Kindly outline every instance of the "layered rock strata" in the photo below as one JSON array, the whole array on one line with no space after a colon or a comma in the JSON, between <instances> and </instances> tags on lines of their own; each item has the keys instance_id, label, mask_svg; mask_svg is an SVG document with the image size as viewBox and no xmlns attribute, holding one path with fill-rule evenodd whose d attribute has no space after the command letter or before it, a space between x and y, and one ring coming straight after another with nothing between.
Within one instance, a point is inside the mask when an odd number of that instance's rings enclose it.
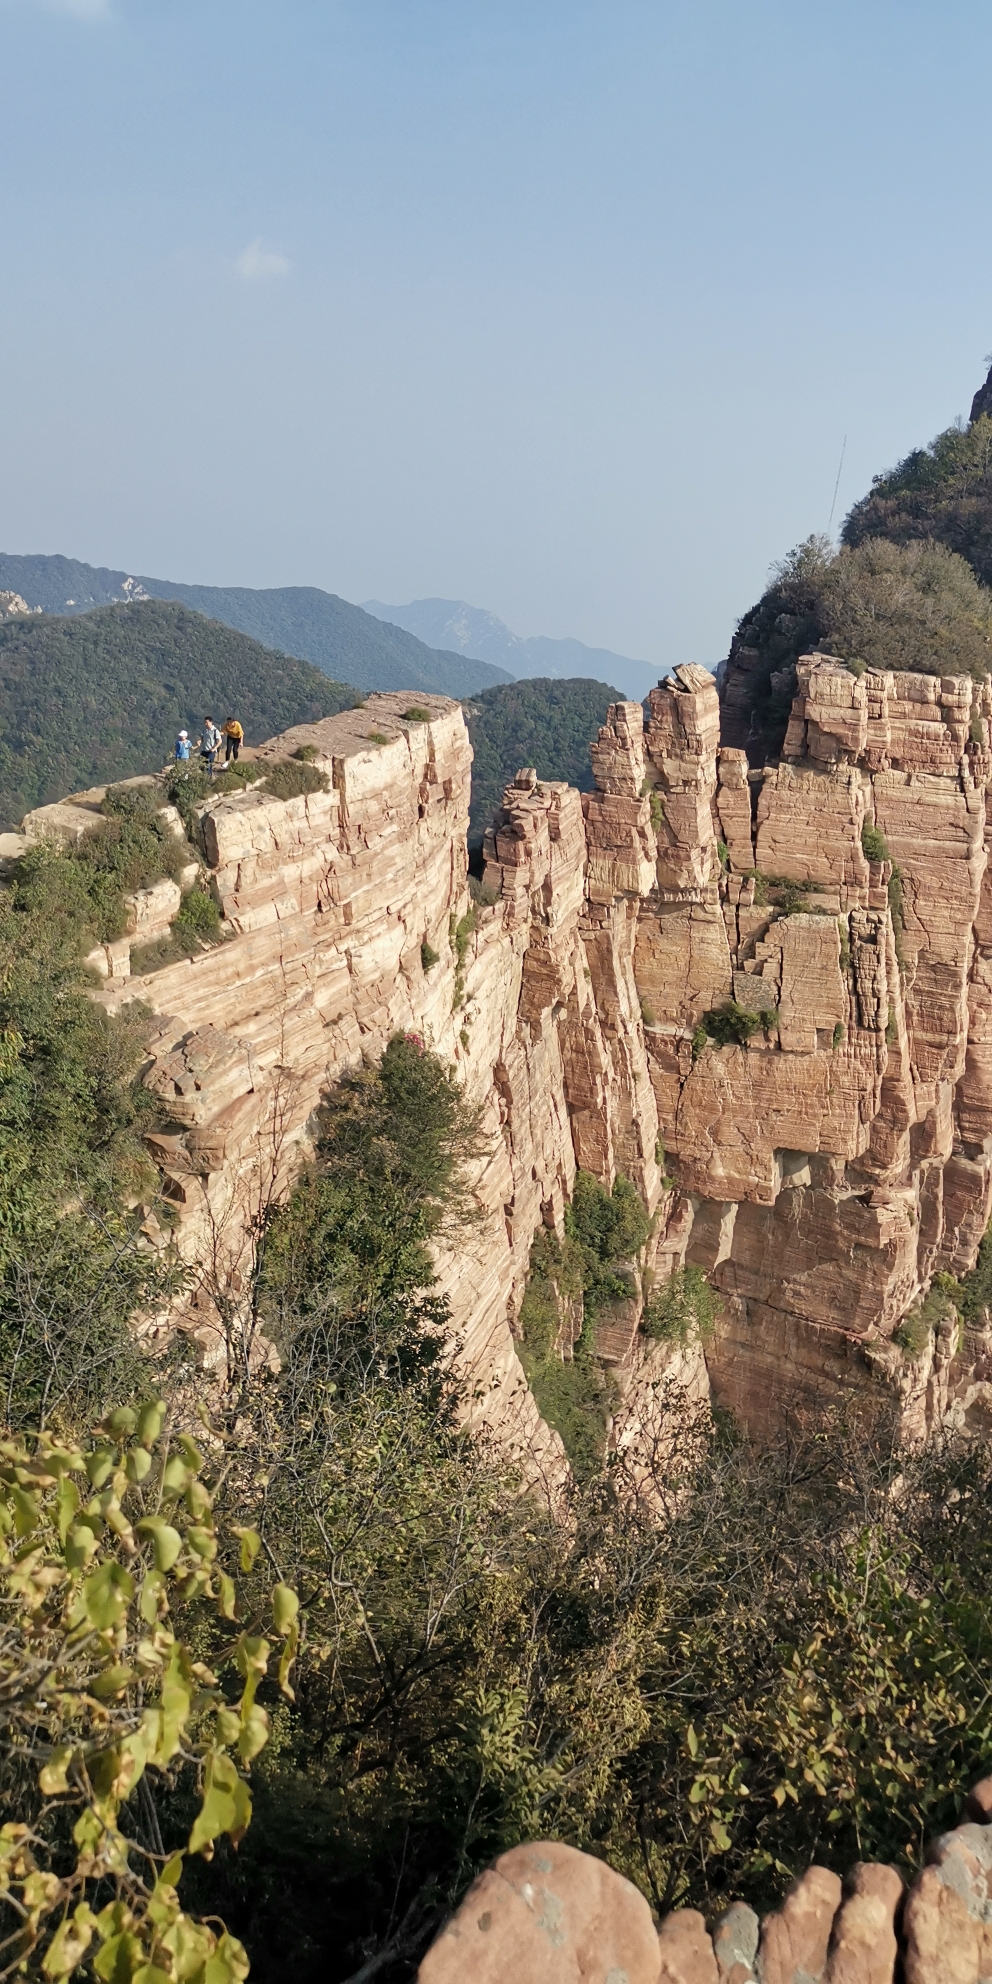
<instances>
[{"instance_id":1,"label":"layered rock strata","mask_svg":"<svg viewBox=\"0 0 992 1984\"><path fill-rule=\"evenodd\" d=\"M857 1863L842 1881L834 1871L814 1865L794 1884L779 1908L760 1920L751 1907L735 1902L710 1924L696 1910L684 1909L664 1917L656 1931L644 1896L602 1862L552 1840L512 1848L479 1877L420 1965L419 1984L495 1984L511 1975L517 1984L579 1984L585 1979L628 1980L628 1984L896 1984L984 1984L992 1970L992 1780L983 1780L969 1796L962 1823L930 1843L925 1866L906 1892L901 1874L883 1863Z\"/></svg>"},{"instance_id":2,"label":"layered rock strata","mask_svg":"<svg viewBox=\"0 0 992 1984\"><path fill-rule=\"evenodd\" d=\"M985 1429L992 1399L992 1340L950 1322L916 1331L913 1357L896 1340L939 1271L958 1275L973 1264L992 1196L992 886L987 875L990 685L961 679L852 673L826 656L804 659L783 762L760 771L720 742L718 692L707 670L680 667L641 705L617 703L592 747L595 790L585 795L520 772L486 838L482 899L470 898L465 847L471 752L460 706L429 696L417 721L394 695L271 741L262 763L306 750L328 789L282 802L260 785L201 804L195 827L227 938L220 946L142 977L130 975L130 936L103 963L107 1009L140 997L157 1016L147 1079L161 1106L151 1145L201 1284L186 1323L214 1345L246 1272L251 1224L268 1196L285 1190L327 1084L398 1029L414 1031L460 1066L469 1095L483 1105L489 1152L472 1179L481 1217L439 1263L460 1353L500 1430L560 1469L561 1446L540 1424L513 1347L530 1248L540 1224L560 1226L578 1165L609 1185L619 1171L635 1182L655 1220L645 1260L632 1266L633 1298L599 1320L597 1350L621 1381L629 1431L651 1418L660 1376L674 1369L762 1430L801 1405L894 1399L910 1432L946 1416ZM661 1279L686 1260L704 1268L723 1305L705 1364L649 1342L639 1327L643 1274ZM99 794L27 821L28 832L75 831ZM134 902L133 941L158 928L169 904Z\"/></svg>"}]
</instances>

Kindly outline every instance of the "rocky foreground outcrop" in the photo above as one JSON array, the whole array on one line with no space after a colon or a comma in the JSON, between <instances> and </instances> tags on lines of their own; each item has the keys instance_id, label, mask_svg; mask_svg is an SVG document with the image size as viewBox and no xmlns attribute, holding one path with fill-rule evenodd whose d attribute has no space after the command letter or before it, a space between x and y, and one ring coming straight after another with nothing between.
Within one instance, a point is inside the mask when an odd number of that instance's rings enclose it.
<instances>
[{"instance_id":1,"label":"rocky foreground outcrop","mask_svg":"<svg viewBox=\"0 0 992 1984\"><path fill-rule=\"evenodd\" d=\"M557 1842L540 1841L511 1849L479 1877L420 1965L421 1984L615 1984L897 1984L986 1984L992 1969L992 1779L972 1791L962 1824L931 1842L925 1866L907 1890L898 1871L884 1864L858 1863L843 1880L826 1868L812 1866L763 1921L744 1903L734 1903L709 1924L699 1912L687 1909L667 1915L657 1930L643 1894L602 1862Z\"/></svg>"},{"instance_id":2,"label":"rocky foreground outcrop","mask_svg":"<svg viewBox=\"0 0 992 1984\"><path fill-rule=\"evenodd\" d=\"M248 1272L251 1226L270 1195L284 1191L328 1082L399 1029L414 1031L460 1066L469 1095L483 1105L487 1152L472 1180L480 1216L439 1265L459 1351L485 1414L551 1472L562 1468L561 1446L540 1422L515 1353L515 1332L535 1229L561 1223L578 1165L608 1184L619 1170L635 1183L655 1219L645 1265L656 1281L687 1260L705 1269L723 1307L706 1359L645 1338L637 1298L599 1319L597 1348L625 1393L628 1427L653 1410L659 1379L674 1368L761 1431L798 1405L887 1399L914 1433L940 1418L984 1430L992 1420L992 1339L920 1307L936 1273L968 1270L989 1217L992 1173L992 881L987 870L990 683L852 672L826 656L805 658L782 762L762 770L720 744L718 691L705 669L680 667L641 705L618 703L591 748L596 790L585 794L520 773L486 839L484 888L469 895L466 848L471 751L460 705L427 696L412 714L396 694L274 740L258 754L265 762L303 751L325 775L327 789L280 801L260 785L203 801L194 825L227 940L192 959L137 977L130 952L174 913L174 900L135 898L131 933L101 959L109 1011L137 997L156 1015L147 1079L161 1115L149 1142L200 1283L181 1321L217 1356ZM31 815L27 832L77 831L87 802Z\"/></svg>"}]
</instances>

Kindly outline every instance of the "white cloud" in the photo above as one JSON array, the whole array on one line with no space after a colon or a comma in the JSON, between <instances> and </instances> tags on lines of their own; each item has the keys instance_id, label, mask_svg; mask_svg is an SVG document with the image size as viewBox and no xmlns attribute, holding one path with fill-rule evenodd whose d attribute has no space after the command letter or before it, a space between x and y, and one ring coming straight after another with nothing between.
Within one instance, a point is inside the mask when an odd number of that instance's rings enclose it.
<instances>
[{"instance_id":1,"label":"white cloud","mask_svg":"<svg viewBox=\"0 0 992 1984\"><path fill-rule=\"evenodd\" d=\"M238 274L247 281L254 281L282 277L288 274L290 267L289 260L281 254L264 249L260 239L256 239L248 245L237 259L235 265Z\"/></svg>"}]
</instances>

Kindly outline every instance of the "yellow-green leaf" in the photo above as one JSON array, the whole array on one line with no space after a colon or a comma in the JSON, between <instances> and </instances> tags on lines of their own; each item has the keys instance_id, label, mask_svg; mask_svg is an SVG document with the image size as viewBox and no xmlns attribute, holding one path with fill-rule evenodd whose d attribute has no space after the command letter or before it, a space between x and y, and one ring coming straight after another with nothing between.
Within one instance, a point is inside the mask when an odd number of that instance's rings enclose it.
<instances>
[{"instance_id":1,"label":"yellow-green leaf","mask_svg":"<svg viewBox=\"0 0 992 1984\"><path fill-rule=\"evenodd\" d=\"M106 1700L115 1695L122 1693L135 1677L134 1670L115 1663L105 1670L90 1683L90 1692L99 1700Z\"/></svg>"},{"instance_id":2,"label":"yellow-green leaf","mask_svg":"<svg viewBox=\"0 0 992 1984\"><path fill-rule=\"evenodd\" d=\"M203 1483L195 1475L190 1478L187 1487L185 1497L186 1506L191 1516L197 1521L204 1520L212 1511L212 1498Z\"/></svg>"},{"instance_id":3,"label":"yellow-green leaf","mask_svg":"<svg viewBox=\"0 0 992 1984\"><path fill-rule=\"evenodd\" d=\"M93 1961L93 1967L97 1975L107 1984L132 1984L135 1973L141 1962L143 1953L137 1937L128 1930L108 1940Z\"/></svg>"},{"instance_id":4,"label":"yellow-green leaf","mask_svg":"<svg viewBox=\"0 0 992 1984\"><path fill-rule=\"evenodd\" d=\"M262 1637L242 1635L238 1641L236 1655L239 1671L247 1678L259 1679L266 1673L270 1646L268 1641Z\"/></svg>"},{"instance_id":5,"label":"yellow-green leaf","mask_svg":"<svg viewBox=\"0 0 992 1984\"><path fill-rule=\"evenodd\" d=\"M96 1552L98 1539L92 1527L87 1522L76 1523L70 1532L65 1545L65 1561L70 1570L82 1570Z\"/></svg>"},{"instance_id":6,"label":"yellow-green leaf","mask_svg":"<svg viewBox=\"0 0 992 1984\"><path fill-rule=\"evenodd\" d=\"M162 1945L172 1955L175 1978L182 1981L202 1974L204 1964L212 1952L214 1940L209 1931L182 1913L161 1938Z\"/></svg>"},{"instance_id":7,"label":"yellow-green leaf","mask_svg":"<svg viewBox=\"0 0 992 1984\"><path fill-rule=\"evenodd\" d=\"M164 1588L164 1579L158 1571L152 1571L146 1576L142 1589L139 1604L139 1614L145 1624L152 1625L157 1621L159 1609L159 1596Z\"/></svg>"},{"instance_id":8,"label":"yellow-green leaf","mask_svg":"<svg viewBox=\"0 0 992 1984\"><path fill-rule=\"evenodd\" d=\"M275 1586L271 1596L272 1609L276 1632L284 1636L296 1623L299 1611L299 1601L296 1592L281 1582Z\"/></svg>"},{"instance_id":9,"label":"yellow-green leaf","mask_svg":"<svg viewBox=\"0 0 992 1984\"><path fill-rule=\"evenodd\" d=\"M63 1921L52 1940L43 1960L42 1969L48 1977L55 1979L66 1977L80 1964L92 1939L93 1931L89 1908L84 1903L73 1916Z\"/></svg>"},{"instance_id":10,"label":"yellow-green leaf","mask_svg":"<svg viewBox=\"0 0 992 1984\"><path fill-rule=\"evenodd\" d=\"M161 1700L161 1730L154 1760L159 1763L167 1763L177 1749L191 1709L192 1689L184 1673L180 1652L174 1647L163 1681Z\"/></svg>"},{"instance_id":11,"label":"yellow-green leaf","mask_svg":"<svg viewBox=\"0 0 992 1984\"><path fill-rule=\"evenodd\" d=\"M72 1746L64 1746L55 1750L52 1756L39 1772L39 1785L44 1795L53 1796L67 1792L69 1788L67 1773L69 1764L74 1753Z\"/></svg>"},{"instance_id":12,"label":"yellow-green leaf","mask_svg":"<svg viewBox=\"0 0 992 1984\"><path fill-rule=\"evenodd\" d=\"M165 1401L159 1400L147 1403L139 1410L136 1429L136 1437L144 1447L151 1447L158 1438L165 1420L166 1410Z\"/></svg>"},{"instance_id":13,"label":"yellow-green leaf","mask_svg":"<svg viewBox=\"0 0 992 1984\"><path fill-rule=\"evenodd\" d=\"M39 1506L37 1497L28 1493L21 1487L15 1484L10 1486L7 1492L8 1499L14 1511L15 1530L18 1537L25 1537L35 1529L39 1520Z\"/></svg>"},{"instance_id":14,"label":"yellow-green leaf","mask_svg":"<svg viewBox=\"0 0 992 1984\"><path fill-rule=\"evenodd\" d=\"M64 1544L74 1518L78 1512L80 1504L79 1494L75 1484L64 1473L60 1478L56 1498L57 1521L60 1541Z\"/></svg>"},{"instance_id":15,"label":"yellow-green leaf","mask_svg":"<svg viewBox=\"0 0 992 1984\"><path fill-rule=\"evenodd\" d=\"M190 1834L189 1852L199 1852L221 1835L233 1831L238 1815L234 1789L238 1781L236 1769L231 1759L222 1752L213 1752L208 1759L203 1799Z\"/></svg>"},{"instance_id":16,"label":"yellow-green leaf","mask_svg":"<svg viewBox=\"0 0 992 1984\"><path fill-rule=\"evenodd\" d=\"M123 1405L111 1412L103 1423L107 1431L116 1434L129 1434L133 1432L136 1426L137 1416L133 1409Z\"/></svg>"},{"instance_id":17,"label":"yellow-green leaf","mask_svg":"<svg viewBox=\"0 0 992 1984\"><path fill-rule=\"evenodd\" d=\"M131 1449L128 1453L125 1464L125 1471L130 1482L137 1484L145 1480L152 1466L152 1456L145 1447L138 1446Z\"/></svg>"},{"instance_id":18,"label":"yellow-green leaf","mask_svg":"<svg viewBox=\"0 0 992 1984\"><path fill-rule=\"evenodd\" d=\"M182 1538L179 1532L166 1523L162 1517L146 1517L137 1524L138 1533L149 1537L152 1541L156 1568L163 1573L171 1569L179 1556L182 1546Z\"/></svg>"},{"instance_id":19,"label":"yellow-green leaf","mask_svg":"<svg viewBox=\"0 0 992 1984\"><path fill-rule=\"evenodd\" d=\"M242 1572L249 1573L261 1548L261 1539L257 1531L251 1528L240 1526L232 1526L232 1533L241 1540L240 1558Z\"/></svg>"},{"instance_id":20,"label":"yellow-green leaf","mask_svg":"<svg viewBox=\"0 0 992 1984\"><path fill-rule=\"evenodd\" d=\"M269 1736L269 1719L266 1711L254 1702L246 1707L242 1715L240 1730L238 1737L238 1750L244 1764L250 1763L266 1744Z\"/></svg>"},{"instance_id":21,"label":"yellow-green leaf","mask_svg":"<svg viewBox=\"0 0 992 1984\"><path fill-rule=\"evenodd\" d=\"M219 1608L222 1616L227 1619L234 1620L236 1616L236 1595L234 1583L231 1578L222 1572L218 1572L217 1577L219 1600Z\"/></svg>"},{"instance_id":22,"label":"yellow-green leaf","mask_svg":"<svg viewBox=\"0 0 992 1984\"><path fill-rule=\"evenodd\" d=\"M181 1456L173 1454L168 1461L163 1474L163 1495L176 1499L183 1495L190 1479L190 1471Z\"/></svg>"},{"instance_id":23,"label":"yellow-green leaf","mask_svg":"<svg viewBox=\"0 0 992 1984\"><path fill-rule=\"evenodd\" d=\"M160 1872L156 1882L156 1891L165 1889L176 1890L181 1876L184 1862L182 1852L175 1852Z\"/></svg>"},{"instance_id":24,"label":"yellow-green leaf","mask_svg":"<svg viewBox=\"0 0 992 1984\"><path fill-rule=\"evenodd\" d=\"M92 1485L98 1489L103 1487L113 1471L116 1463L117 1457L115 1449L106 1445L94 1449L86 1458L85 1465L87 1474Z\"/></svg>"},{"instance_id":25,"label":"yellow-green leaf","mask_svg":"<svg viewBox=\"0 0 992 1984\"><path fill-rule=\"evenodd\" d=\"M248 1957L243 1945L235 1938L225 1932L221 1937L204 1970L204 1984L243 1984L243 1980L247 1978L250 1966Z\"/></svg>"},{"instance_id":26,"label":"yellow-green leaf","mask_svg":"<svg viewBox=\"0 0 992 1984\"><path fill-rule=\"evenodd\" d=\"M217 1710L216 1718L217 1738L219 1743L226 1746L237 1742L241 1731L241 1717L236 1710L226 1707L222 1707Z\"/></svg>"},{"instance_id":27,"label":"yellow-green leaf","mask_svg":"<svg viewBox=\"0 0 992 1984\"><path fill-rule=\"evenodd\" d=\"M115 1627L126 1611L134 1592L134 1580L126 1570L114 1561L107 1561L89 1574L81 1587L80 1606L87 1621L100 1632Z\"/></svg>"},{"instance_id":28,"label":"yellow-green leaf","mask_svg":"<svg viewBox=\"0 0 992 1984\"><path fill-rule=\"evenodd\" d=\"M289 1682L289 1673L297 1652L299 1635L295 1624L287 1635L278 1666L278 1684L283 1694L291 1701L296 1701L295 1693Z\"/></svg>"},{"instance_id":29,"label":"yellow-green leaf","mask_svg":"<svg viewBox=\"0 0 992 1984\"><path fill-rule=\"evenodd\" d=\"M186 1533L186 1539L190 1548L203 1560L210 1561L217 1555L217 1541L212 1531L200 1525L192 1525Z\"/></svg>"}]
</instances>

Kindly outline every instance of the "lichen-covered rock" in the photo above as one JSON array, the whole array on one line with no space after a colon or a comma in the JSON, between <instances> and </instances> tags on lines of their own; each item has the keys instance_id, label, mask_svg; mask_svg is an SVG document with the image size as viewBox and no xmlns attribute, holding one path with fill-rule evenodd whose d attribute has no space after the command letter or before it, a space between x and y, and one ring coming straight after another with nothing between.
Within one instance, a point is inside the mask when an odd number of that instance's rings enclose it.
<instances>
[{"instance_id":1,"label":"lichen-covered rock","mask_svg":"<svg viewBox=\"0 0 992 1984\"><path fill-rule=\"evenodd\" d=\"M857 1863L844 1880L845 1898L834 1922L825 1984L893 1984L898 1953L896 1926L903 1900L903 1882L895 1869L878 1863Z\"/></svg>"},{"instance_id":2,"label":"lichen-covered rock","mask_svg":"<svg viewBox=\"0 0 992 1984\"><path fill-rule=\"evenodd\" d=\"M719 1984L755 1984L754 1966L759 1942L760 1928L758 1917L752 1909L743 1903L733 1903L718 1919L714 1926L712 1939Z\"/></svg>"},{"instance_id":3,"label":"lichen-covered rock","mask_svg":"<svg viewBox=\"0 0 992 1984\"><path fill-rule=\"evenodd\" d=\"M647 1905L636 1889L599 1861L556 1843L539 1841L510 1851L481 1875L420 1966L420 1984L624 1984L856 1984L984 1984L992 1974L992 1826L969 1820L966 1814L992 1808L988 1779L969 1795L964 1823L931 1843L926 1866L905 1897L901 1875L886 1864L857 1863L843 1879L823 1867L811 1866L763 1923L745 1903L732 1903L709 1927L698 1911L683 1908L665 1917L655 1935Z\"/></svg>"},{"instance_id":4,"label":"lichen-covered rock","mask_svg":"<svg viewBox=\"0 0 992 1984\"><path fill-rule=\"evenodd\" d=\"M928 1857L932 1863L926 1866L907 1895L904 1918L905 1984L981 1984L992 1971L992 1828L968 1822L933 1842Z\"/></svg>"},{"instance_id":5,"label":"lichen-covered rock","mask_svg":"<svg viewBox=\"0 0 992 1984\"><path fill-rule=\"evenodd\" d=\"M670 1915L663 1921L658 1936L658 1946L660 1954L660 1984L721 1984L712 1942L707 1932L704 1917L696 1911L685 1909Z\"/></svg>"}]
</instances>

